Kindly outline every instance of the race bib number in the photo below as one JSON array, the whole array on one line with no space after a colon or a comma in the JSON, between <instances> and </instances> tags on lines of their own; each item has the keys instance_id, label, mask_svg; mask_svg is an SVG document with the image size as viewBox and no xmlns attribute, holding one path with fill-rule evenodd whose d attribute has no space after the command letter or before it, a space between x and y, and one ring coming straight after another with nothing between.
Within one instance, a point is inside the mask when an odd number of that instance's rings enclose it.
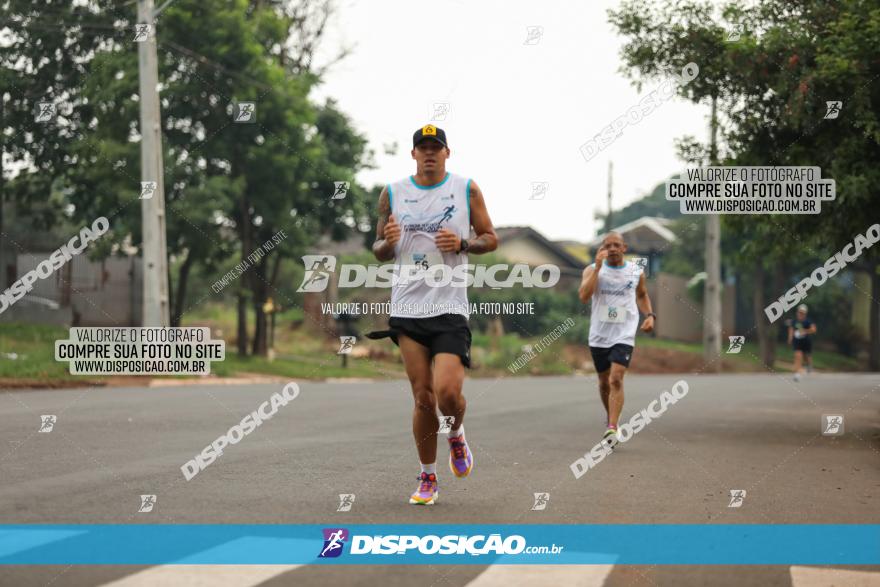
<instances>
[{"instance_id":1,"label":"race bib number","mask_svg":"<svg viewBox=\"0 0 880 587\"><path fill-rule=\"evenodd\" d=\"M405 258L400 282L404 283L415 280L423 279L433 267L435 268L443 263L442 253L437 252L432 252L428 253L408 253Z\"/></svg>"},{"instance_id":2,"label":"race bib number","mask_svg":"<svg viewBox=\"0 0 880 587\"><path fill-rule=\"evenodd\" d=\"M627 309L621 306L603 306L605 305L599 307L599 318L601 322L620 323L625 323L627 316Z\"/></svg>"},{"instance_id":3,"label":"race bib number","mask_svg":"<svg viewBox=\"0 0 880 587\"><path fill-rule=\"evenodd\" d=\"M428 271L432 267L441 264L443 260L441 254L436 252L430 253L410 253L409 258L410 264L415 267L415 271L421 274Z\"/></svg>"}]
</instances>

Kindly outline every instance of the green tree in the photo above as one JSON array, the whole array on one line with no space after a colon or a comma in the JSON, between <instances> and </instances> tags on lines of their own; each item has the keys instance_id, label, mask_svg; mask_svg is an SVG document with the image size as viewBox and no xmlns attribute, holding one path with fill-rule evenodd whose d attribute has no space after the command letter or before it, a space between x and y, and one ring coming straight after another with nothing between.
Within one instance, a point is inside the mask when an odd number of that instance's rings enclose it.
<instances>
[{"instance_id":1,"label":"green tree","mask_svg":"<svg viewBox=\"0 0 880 587\"><path fill-rule=\"evenodd\" d=\"M57 186L57 179L73 161L69 148L73 140L89 129L90 118L82 108L85 102L81 81L89 70L89 57L118 42L130 32L113 26L113 18L125 18L109 0L93 0L88 6L63 0L47 0L37 4L29 0L4 0L1 4L3 17L4 37L0 47L0 152L4 153L0 161L0 269L5 273L3 257L11 253L11 243L5 237L4 208L16 208L18 218L35 215L33 229L44 230L63 221L66 211L64 206L48 205ZM36 121L37 111L48 106L55 113ZM108 242L118 233L114 230L105 237Z\"/></svg>"},{"instance_id":2,"label":"green tree","mask_svg":"<svg viewBox=\"0 0 880 587\"><path fill-rule=\"evenodd\" d=\"M822 215L778 215L749 218L730 218L727 225L752 237L751 242L770 242L780 263L810 254L823 261L869 227L876 217L880 174L875 162L880 158L880 136L877 119L880 87L875 81L880 74L880 8L870 3L846 1L832 3L813 1L790 3L776 1L762 3L737 12L748 34L727 48L732 60L737 64L740 103L729 108L731 163L739 165L811 165L821 167L823 176L836 179L837 200L823 204ZM880 304L871 303L869 361L871 368L880 370ZM880 297L879 252L874 248L866 250L853 268L865 270L872 276L872 301ZM826 101L842 100L846 109L837 119L825 119ZM778 296L806 273L796 273L775 283L771 299Z\"/></svg>"},{"instance_id":3,"label":"green tree","mask_svg":"<svg viewBox=\"0 0 880 587\"><path fill-rule=\"evenodd\" d=\"M852 0L830 3L813 0L794 2L772 1L753 4L731 2L717 8L708 2L667 2L647 7L642 3L628 2L618 11L611 11L611 21L627 39L623 49L624 63L644 75L651 75L692 55L701 68L692 99L708 94L717 98L726 150L720 160L731 165L817 165L837 182L837 201L825 204L823 215L725 216L723 231L736 233L743 243L735 260L741 269L752 268L756 327L766 351L764 361L772 365L772 330L757 309L766 306L764 272L772 268L771 300L788 288L787 259L818 250L831 254L868 227L866 221L877 209L879 139L877 114L880 38L880 10L873 4ZM871 367L880 369L880 310L876 302L871 305ZM877 249L868 249L859 264L872 275L872 298L880 296ZM824 120L825 102L842 99L848 110L837 120ZM683 142L683 152L700 153L696 140ZM734 25L742 25L743 33L737 41L728 36Z\"/></svg>"},{"instance_id":4,"label":"green tree","mask_svg":"<svg viewBox=\"0 0 880 587\"><path fill-rule=\"evenodd\" d=\"M356 172L370 163L365 141L331 99L315 105L309 97L324 70L347 50L325 65L315 64L315 54L334 6L329 0L270 1L178 0L167 7L157 21L169 255L176 259L172 316L176 323L186 308L187 278L196 263L208 270L221 267L234 251L243 261L283 229L287 237L279 246L266 247L237 285L240 355L248 352L247 309L250 305L257 320L252 352L264 355L267 349L266 320L261 306L274 291L282 260L297 253L319 233L341 238L365 217L364 190L353 181ZM3 99L15 107L16 116L4 121L3 131L16 129L41 95L55 97L62 115L54 126L38 127L44 133L13 144L12 157L36 162L16 178L23 199L54 185L58 207L80 221L99 215L111 215L116 243L141 243L137 45L132 42L135 6L99 1L77 9L56 1L36 8L19 1L5 3L14 23L15 42L0 52L0 75L11 87L33 85L33 92ZM239 101L256 103L255 123L235 123L232 112ZM345 200L331 200L337 180L352 184ZM56 63L47 57L41 34L53 40L47 46L60 56ZM211 293L198 292L197 304Z\"/></svg>"}]
</instances>

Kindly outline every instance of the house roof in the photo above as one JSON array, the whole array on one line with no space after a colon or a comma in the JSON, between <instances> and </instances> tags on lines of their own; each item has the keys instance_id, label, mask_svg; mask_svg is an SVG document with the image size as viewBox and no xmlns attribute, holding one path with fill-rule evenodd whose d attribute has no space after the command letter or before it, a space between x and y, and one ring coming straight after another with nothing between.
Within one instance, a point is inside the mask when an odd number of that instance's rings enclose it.
<instances>
[{"instance_id":1,"label":"house roof","mask_svg":"<svg viewBox=\"0 0 880 587\"><path fill-rule=\"evenodd\" d=\"M613 232L617 232L624 236L630 248L636 251L647 251L663 248L676 240L676 234L667 227L674 221L665 218L645 216L612 229ZM596 248L600 246L604 237L609 233L602 233L588 243L590 248Z\"/></svg>"},{"instance_id":2,"label":"house roof","mask_svg":"<svg viewBox=\"0 0 880 587\"><path fill-rule=\"evenodd\" d=\"M530 226L509 226L507 227L496 227L496 233L499 238L500 244L524 238L533 240L559 258L570 267L581 269L585 268L585 263L580 259L568 252L563 246L548 239Z\"/></svg>"}]
</instances>

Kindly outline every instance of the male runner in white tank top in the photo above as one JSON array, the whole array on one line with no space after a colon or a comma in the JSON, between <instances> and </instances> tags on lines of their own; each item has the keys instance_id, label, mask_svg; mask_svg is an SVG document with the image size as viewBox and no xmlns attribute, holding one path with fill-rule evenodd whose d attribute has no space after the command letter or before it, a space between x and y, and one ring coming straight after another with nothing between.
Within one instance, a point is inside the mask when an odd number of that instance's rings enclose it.
<instances>
[{"instance_id":1,"label":"male runner in white tank top","mask_svg":"<svg viewBox=\"0 0 880 587\"><path fill-rule=\"evenodd\" d=\"M602 439L612 449L618 443L617 428L624 401L623 379L630 362L639 321L639 312L646 316L641 328L645 332L652 332L654 325L655 315L647 292L645 276L640 267L623 259L627 247L620 233L610 232L605 237L593 263L584 270L578 297L584 303L592 301L589 340L589 344L595 367L598 374L600 396L606 411L606 431Z\"/></svg>"},{"instance_id":2,"label":"male runner in white tank top","mask_svg":"<svg viewBox=\"0 0 880 587\"><path fill-rule=\"evenodd\" d=\"M389 330L367 334L371 338L390 337L399 346L414 397L413 433L421 466L418 489L410 498L410 504L433 505L438 495L436 463L438 422L437 406L443 415L454 417L448 437L450 469L456 477L465 477L472 471L474 459L465 439L463 424L466 402L462 394L465 367L470 367L471 332L468 326L469 314L466 285L452 270L468 263L468 253L479 254L496 250L497 238L479 186L470 179L447 172L445 163L450 153L444 130L428 124L414 132L412 155L417 167L416 174L388 185L380 193L377 237L372 250L379 261L395 260L397 279L392 286ZM448 285L442 285L444 271L453 276ZM472 226L477 237L469 239Z\"/></svg>"}]
</instances>

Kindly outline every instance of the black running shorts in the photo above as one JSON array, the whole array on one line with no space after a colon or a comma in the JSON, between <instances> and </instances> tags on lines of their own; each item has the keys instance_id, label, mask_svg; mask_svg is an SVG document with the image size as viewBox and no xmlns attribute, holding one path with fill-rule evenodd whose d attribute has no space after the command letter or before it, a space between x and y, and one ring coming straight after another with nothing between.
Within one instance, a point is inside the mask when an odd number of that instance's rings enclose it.
<instances>
[{"instance_id":1,"label":"black running shorts","mask_svg":"<svg viewBox=\"0 0 880 587\"><path fill-rule=\"evenodd\" d=\"M463 365L470 368L470 350L472 337L467 318L459 314L443 314L435 317L421 318L412 318L390 317L388 330L371 332L366 334L367 338L378 339L389 337L399 346L398 335L403 334L429 349L431 358L438 353L450 353L459 356Z\"/></svg>"},{"instance_id":2,"label":"black running shorts","mask_svg":"<svg viewBox=\"0 0 880 587\"><path fill-rule=\"evenodd\" d=\"M601 373L610 369L612 363L617 363L629 368L629 366L633 350L632 346L619 343L607 348L601 347L590 347L593 362L597 372Z\"/></svg>"},{"instance_id":3,"label":"black running shorts","mask_svg":"<svg viewBox=\"0 0 880 587\"><path fill-rule=\"evenodd\" d=\"M793 350L796 351L801 351L805 354L811 354L812 350L812 340L806 337L799 339L794 338L792 342Z\"/></svg>"}]
</instances>

